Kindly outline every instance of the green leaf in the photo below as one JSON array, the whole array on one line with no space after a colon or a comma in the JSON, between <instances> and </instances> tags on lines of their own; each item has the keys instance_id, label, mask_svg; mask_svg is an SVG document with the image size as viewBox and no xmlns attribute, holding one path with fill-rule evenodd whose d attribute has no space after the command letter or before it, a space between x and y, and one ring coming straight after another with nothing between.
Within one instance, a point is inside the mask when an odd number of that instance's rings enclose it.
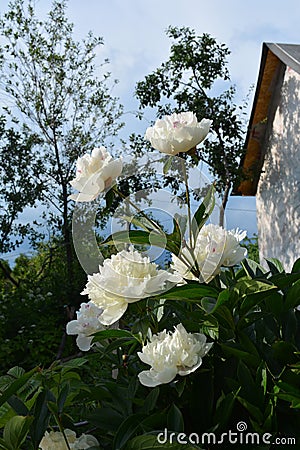
<instances>
[{"instance_id":1,"label":"green leaf","mask_svg":"<svg viewBox=\"0 0 300 450\"><path fill-rule=\"evenodd\" d=\"M60 415L63 411L64 405L70 392L70 383L68 382L69 383L65 383L60 392L57 401L58 408L58 412Z\"/></svg>"},{"instance_id":2,"label":"green leaf","mask_svg":"<svg viewBox=\"0 0 300 450\"><path fill-rule=\"evenodd\" d=\"M0 391L0 406L6 402L11 396L18 392L18 390L22 388L28 381L39 369L38 367L37 367L26 373L19 378L12 382L7 389L3 390Z\"/></svg>"},{"instance_id":3,"label":"green leaf","mask_svg":"<svg viewBox=\"0 0 300 450\"><path fill-rule=\"evenodd\" d=\"M170 156L169 156L164 164L163 169L163 174L166 175L169 171L171 169L172 163L174 156L172 155Z\"/></svg>"},{"instance_id":4,"label":"green leaf","mask_svg":"<svg viewBox=\"0 0 300 450\"><path fill-rule=\"evenodd\" d=\"M274 275L268 279L269 281L275 285L280 289L284 289L291 286L294 282L300 279L300 273L296 272L298 273L287 274L281 273L283 274L278 274Z\"/></svg>"},{"instance_id":5,"label":"green leaf","mask_svg":"<svg viewBox=\"0 0 300 450\"><path fill-rule=\"evenodd\" d=\"M116 433L115 437L113 441L112 450L117 450L122 449L130 438L138 431L141 426L141 421L145 418L145 414L140 413L138 414L134 414L126 418L122 423L118 429Z\"/></svg>"},{"instance_id":6,"label":"green leaf","mask_svg":"<svg viewBox=\"0 0 300 450\"><path fill-rule=\"evenodd\" d=\"M294 264L292 269L292 273L299 273L300 271L300 258L296 260Z\"/></svg>"},{"instance_id":7,"label":"green leaf","mask_svg":"<svg viewBox=\"0 0 300 450\"><path fill-rule=\"evenodd\" d=\"M173 220L173 230L171 234L166 234L168 242L174 242L180 249L182 238L181 231L178 223L176 219L174 217Z\"/></svg>"},{"instance_id":8,"label":"green leaf","mask_svg":"<svg viewBox=\"0 0 300 450\"><path fill-rule=\"evenodd\" d=\"M216 303L216 299L211 297L203 297L201 300L201 306L205 311L205 312L209 314L215 309Z\"/></svg>"},{"instance_id":9,"label":"green leaf","mask_svg":"<svg viewBox=\"0 0 300 450\"><path fill-rule=\"evenodd\" d=\"M133 344L137 344L139 342L134 338L130 338L132 339L126 338L119 338L121 339L117 339L110 343L105 349L105 354L109 354L111 355L115 349L116 349L128 346Z\"/></svg>"},{"instance_id":10,"label":"green leaf","mask_svg":"<svg viewBox=\"0 0 300 450\"><path fill-rule=\"evenodd\" d=\"M55 401L55 397L51 391L47 389L40 392L34 405L33 413L34 419L31 425L30 431L30 435L35 449L37 447L41 440L44 434L48 427L51 414L49 410L47 405L49 401Z\"/></svg>"},{"instance_id":11,"label":"green leaf","mask_svg":"<svg viewBox=\"0 0 300 450\"><path fill-rule=\"evenodd\" d=\"M299 334L300 326L300 317L299 312L294 310L295 309L289 309L289 310L283 313L279 319L282 325L282 336L285 341L292 342L297 342Z\"/></svg>"},{"instance_id":12,"label":"green leaf","mask_svg":"<svg viewBox=\"0 0 300 450\"><path fill-rule=\"evenodd\" d=\"M297 349L292 343L284 341L276 341L272 346L272 348L274 352L274 357L278 360L286 365L294 363L298 360L297 359L296 355Z\"/></svg>"},{"instance_id":13,"label":"green leaf","mask_svg":"<svg viewBox=\"0 0 300 450\"><path fill-rule=\"evenodd\" d=\"M245 350L257 358L258 362L260 360L260 356L256 347L252 340L251 340L247 334L241 331L239 331L238 338L239 336L239 340L244 350Z\"/></svg>"},{"instance_id":14,"label":"green leaf","mask_svg":"<svg viewBox=\"0 0 300 450\"><path fill-rule=\"evenodd\" d=\"M252 417L259 423L261 423L263 420L263 414L258 407L255 406L245 399L239 396L237 396L238 401L242 404Z\"/></svg>"},{"instance_id":15,"label":"green leaf","mask_svg":"<svg viewBox=\"0 0 300 450\"><path fill-rule=\"evenodd\" d=\"M248 364L254 367L258 367L256 366L259 365L260 361L256 356L250 353L243 350L236 344L220 344L221 347L225 354L225 355L232 356L236 357L239 360L245 361Z\"/></svg>"},{"instance_id":16,"label":"green leaf","mask_svg":"<svg viewBox=\"0 0 300 450\"><path fill-rule=\"evenodd\" d=\"M150 391L145 400L143 405L142 412L144 412L148 414L150 412L155 408L159 395L160 391L159 387L156 387Z\"/></svg>"},{"instance_id":17,"label":"green leaf","mask_svg":"<svg viewBox=\"0 0 300 450\"><path fill-rule=\"evenodd\" d=\"M112 403L115 409L119 411L123 416L124 417L131 416L132 414L132 398L129 398L129 395L128 388L119 385L114 382L106 382L106 387L109 391Z\"/></svg>"},{"instance_id":18,"label":"green leaf","mask_svg":"<svg viewBox=\"0 0 300 450\"><path fill-rule=\"evenodd\" d=\"M159 247L166 248L166 238L165 234L162 234L154 231L150 234L149 232L140 230L131 230L129 231L122 231L114 233L102 242L101 245L113 245L123 243L127 243L143 245L155 245Z\"/></svg>"},{"instance_id":19,"label":"green leaf","mask_svg":"<svg viewBox=\"0 0 300 450\"><path fill-rule=\"evenodd\" d=\"M266 312L254 311L249 313L241 318L240 318L237 324L237 328L240 330L241 330L248 327L252 324L268 316L269 313Z\"/></svg>"},{"instance_id":20,"label":"green leaf","mask_svg":"<svg viewBox=\"0 0 300 450\"><path fill-rule=\"evenodd\" d=\"M246 258L241 263L242 266L245 272L249 277L253 279L254 278L263 276L266 272L266 271L261 265L254 261L250 259Z\"/></svg>"},{"instance_id":21,"label":"green leaf","mask_svg":"<svg viewBox=\"0 0 300 450\"><path fill-rule=\"evenodd\" d=\"M180 230L181 234L181 236L184 236L187 228L188 217L185 215L181 215L177 213L175 213L174 218L176 221Z\"/></svg>"},{"instance_id":22,"label":"green leaf","mask_svg":"<svg viewBox=\"0 0 300 450\"><path fill-rule=\"evenodd\" d=\"M278 382L278 386L280 390L276 395L283 400L291 402L291 407L294 408L299 409L300 407L300 389L280 380Z\"/></svg>"},{"instance_id":23,"label":"green leaf","mask_svg":"<svg viewBox=\"0 0 300 450\"><path fill-rule=\"evenodd\" d=\"M218 425L218 428L223 429L227 426L227 424L230 419L231 413L235 402L236 396L237 395L232 392L226 395L223 392L221 396L218 400L216 405L216 409L214 417L214 424Z\"/></svg>"},{"instance_id":24,"label":"green leaf","mask_svg":"<svg viewBox=\"0 0 300 450\"><path fill-rule=\"evenodd\" d=\"M234 287L234 291L241 297L252 294L256 294L256 293L270 290L278 288L275 285L270 282L266 280L265 281L257 280L258 279L252 280L244 279L239 281L238 281Z\"/></svg>"},{"instance_id":25,"label":"green leaf","mask_svg":"<svg viewBox=\"0 0 300 450\"><path fill-rule=\"evenodd\" d=\"M208 219L212 212L214 208L215 204L215 188L213 184L209 187L209 188L207 193L203 200L203 201L198 208L193 216L192 221L192 232L195 240L200 230Z\"/></svg>"},{"instance_id":26,"label":"green leaf","mask_svg":"<svg viewBox=\"0 0 300 450\"><path fill-rule=\"evenodd\" d=\"M4 428L3 435L3 439L5 443L7 450L18 450L22 444L25 440L29 430L31 424L34 418L29 416L15 416L9 420Z\"/></svg>"},{"instance_id":27,"label":"green leaf","mask_svg":"<svg viewBox=\"0 0 300 450\"><path fill-rule=\"evenodd\" d=\"M135 245L143 245L154 246L168 250L178 256L181 246L181 241L175 241L173 235L168 235L155 229L150 232L141 230L131 230L129 231L123 231L117 232L111 235L105 240L100 245L116 245L122 243L127 243Z\"/></svg>"},{"instance_id":28,"label":"green leaf","mask_svg":"<svg viewBox=\"0 0 300 450\"><path fill-rule=\"evenodd\" d=\"M59 413L57 404L53 401L49 401L48 400L47 405L52 414L56 417L58 417Z\"/></svg>"},{"instance_id":29,"label":"green leaf","mask_svg":"<svg viewBox=\"0 0 300 450\"><path fill-rule=\"evenodd\" d=\"M12 408L11 408L7 402L0 407L0 428L3 428L10 418L14 417L16 414Z\"/></svg>"},{"instance_id":30,"label":"green leaf","mask_svg":"<svg viewBox=\"0 0 300 450\"><path fill-rule=\"evenodd\" d=\"M182 414L178 407L174 404L172 404L168 412L167 419L167 427L169 431L183 432L184 430L184 422Z\"/></svg>"},{"instance_id":31,"label":"green leaf","mask_svg":"<svg viewBox=\"0 0 300 450\"><path fill-rule=\"evenodd\" d=\"M274 275L278 273L284 273L284 269L282 264L278 259L274 258L265 258L265 262L266 261L271 272Z\"/></svg>"},{"instance_id":32,"label":"green leaf","mask_svg":"<svg viewBox=\"0 0 300 450\"><path fill-rule=\"evenodd\" d=\"M276 297L277 292L275 292L276 287L271 288L273 289L269 289L256 292L252 294L246 295L240 307L240 314L241 316L245 315L251 311L252 313L254 309L257 309L257 307L262 301L266 301L274 295Z\"/></svg>"},{"instance_id":33,"label":"green leaf","mask_svg":"<svg viewBox=\"0 0 300 450\"><path fill-rule=\"evenodd\" d=\"M299 304L300 306L300 280L299 280L295 282L288 291L285 301L284 306L286 310L297 307Z\"/></svg>"},{"instance_id":34,"label":"green leaf","mask_svg":"<svg viewBox=\"0 0 300 450\"><path fill-rule=\"evenodd\" d=\"M275 315L276 318L279 318L283 311L283 295L278 292L271 292L273 293L269 296L265 298L265 303L268 311Z\"/></svg>"},{"instance_id":35,"label":"green leaf","mask_svg":"<svg viewBox=\"0 0 300 450\"><path fill-rule=\"evenodd\" d=\"M138 218L135 216L128 216L124 215L126 216L122 216L119 218L125 220L129 223L132 224L137 227L139 227L146 231L146 232L157 231L161 233L163 233L163 231L158 224L152 220L152 221L146 217L144 216Z\"/></svg>"},{"instance_id":36,"label":"green leaf","mask_svg":"<svg viewBox=\"0 0 300 450\"><path fill-rule=\"evenodd\" d=\"M23 375L25 374L25 370L21 367L17 366L15 366L8 370L7 374L13 377L14 378L19 378Z\"/></svg>"},{"instance_id":37,"label":"green leaf","mask_svg":"<svg viewBox=\"0 0 300 450\"><path fill-rule=\"evenodd\" d=\"M83 358L76 358L69 361L63 363L62 366L62 374L64 374L69 371L72 370L77 369L81 367L88 362L88 359L81 357Z\"/></svg>"},{"instance_id":38,"label":"green leaf","mask_svg":"<svg viewBox=\"0 0 300 450\"><path fill-rule=\"evenodd\" d=\"M231 311L223 304L216 310L214 314L216 318L217 318L219 323L222 323L224 327L233 330L235 329L235 323Z\"/></svg>"},{"instance_id":39,"label":"green leaf","mask_svg":"<svg viewBox=\"0 0 300 450\"><path fill-rule=\"evenodd\" d=\"M167 425L167 418L166 409L164 409L147 416L142 422L142 427L145 432L151 432L151 430L159 430L163 429L168 426Z\"/></svg>"},{"instance_id":40,"label":"green leaf","mask_svg":"<svg viewBox=\"0 0 300 450\"><path fill-rule=\"evenodd\" d=\"M17 414L21 416L26 416L29 412L27 407L22 400L20 400L17 396L13 395L7 401L8 404L13 408L16 413Z\"/></svg>"},{"instance_id":41,"label":"green leaf","mask_svg":"<svg viewBox=\"0 0 300 450\"><path fill-rule=\"evenodd\" d=\"M3 439L1 437L0 439L0 450L7 450L7 448Z\"/></svg>"},{"instance_id":42,"label":"green leaf","mask_svg":"<svg viewBox=\"0 0 300 450\"><path fill-rule=\"evenodd\" d=\"M87 413L87 420L98 428L105 431L109 431L115 433L120 426L124 419L121 413L112 408L108 407L104 407L100 408L96 408L93 412Z\"/></svg>"},{"instance_id":43,"label":"green leaf","mask_svg":"<svg viewBox=\"0 0 300 450\"><path fill-rule=\"evenodd\" d=\"M201 298L209 296L210 297L217 298L219 293L216 289L210 286L206 285L202 285L198 283L191 283L184 285L170 289L170 290L153 298L162 298L168 300L181 300L193 302L200 302Z\"/></svg>"},{"instance_id":44,"label":"green leaf","mask_svg":"<svg viewBox=\"0 0 300 450\"><path fill-rule=\"evenodd\" d=\"M95 340L100 341L104 339L115 338L134 338L134 335L128 331L127 330L115 329L105 329L107 330L102 330L93 334L94 338L98 338Z\"/></svg>"},{"instance_id":45,"label":"green leaf","mask_svg":"<svg viewBox=\"0 0 300 450\"><path fill-rule=\"evenodd\" d=\"M211 309L210 313L214 313L222 304L227 303L228 303L230 296L230 292L227 288L226 290L221 291L219 295L216 303L212 310Z\"/></svg>"}]
</instances>

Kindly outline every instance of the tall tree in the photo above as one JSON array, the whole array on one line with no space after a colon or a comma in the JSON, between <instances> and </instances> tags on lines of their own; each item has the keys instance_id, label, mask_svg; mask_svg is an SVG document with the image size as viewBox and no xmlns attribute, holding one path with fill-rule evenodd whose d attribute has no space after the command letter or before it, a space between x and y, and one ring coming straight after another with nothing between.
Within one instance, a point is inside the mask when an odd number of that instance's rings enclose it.
<instances>
[{"instance_id":1,"label":"tall tree","mask_svg":"<svg viewBox=\"0 0 300 450\"><path fill-rule=\"evenodd\" d=\"M144 81L138 82L136 88L136 96L140 103L140 110L149 107L156 108L158 118L174 112L190 111L194 112L199 120L204 117L212 120L212 137L204 142L203 146L192 155L195 159L203 161L209 166L211 172L216 179L216 186L219 193L223 196L222 204L224 212L232 185L238 180L241 175L239 163L244 151L244 128L241 116L245 107L246 103L239 107L234 103L235 87L230 84L230 77L227 65L227 58L230 53L229 49L223 44L219 44L214 38L207 34L197 36L194 30L186 27L168 27L167 36L173 40L170 50L169 59L161 64L161 66L145 77ZM220 221L222 224L224 218L221 213ZM224 91L220 88L225 87Z\"/></svg>"},{"instance_id":2,"label":"tall tree","mask_svg":"<svg viewBox=\"0 0 300 450\"><path fill-rule=\"evenodd\" d=\"M5 41L2 50L1 88L10 98L5 107L6 112L12 116L12 112L25 122L39 138L39 146L36 150L36 157L43 162L38 173L34 174L36 183L43 186L43 201L47 208L49 221L54 230L61 229L68 270L67 289L71 296L72 278L72 263L73 257L71 241L70 218L71 206L68 197L70 193L69 180L74 177L73 170L77 157L103 143L116 134L122 125L120 118L123 111L116 98L112 97L110 90L117 81L111 81L111 74L105 71L106 60L97 65L96 50L104 44L102 38L94 37L91 31L81 43L73 39L73 24L67 20L67 0L54 0L50 11L44 21L37 17L33 0L13 0L0 22L0 32ZM15 183L24 182L20 177Z\"/></svg>"},{"instance_id":3,"label":"tall tree","mask_svg":"<svg viewBox=\"0 0 300 450\"><path fill-rule=\"evenodd\" d=\"M34 230L30 224L25 224L20 220L20 216L27 207L33 207L41 197L43 187L41 183L37 182L37 178L42 166L42 162L35 153L35 150L39 144L39 139L37 135L30 133L26 127L19 131L7 127L5 119L2 115L0 118L0 255L14 250L21 244L26 236L36 234L36 230ZM7 264L0 260L0 268L7 279L9 279L13 284L18 285L18 281L12 275Z\"/></svg>"}]
</instances>

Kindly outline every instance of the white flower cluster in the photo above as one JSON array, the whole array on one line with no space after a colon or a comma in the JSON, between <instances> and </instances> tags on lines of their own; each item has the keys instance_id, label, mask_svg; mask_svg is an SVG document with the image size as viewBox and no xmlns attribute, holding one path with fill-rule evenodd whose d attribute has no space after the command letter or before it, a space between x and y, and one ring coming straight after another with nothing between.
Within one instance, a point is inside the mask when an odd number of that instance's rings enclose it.
<instances>
[{"instance_id":1,"label":"white flower cluster","mask_svg":"<svg viewBox=\"0 0 300 450\"><path fill-rule=\"evenodd\" d=\"M199 333L188 333L185 329L182 324L179 324L172 333L165 330L156 335L152 336L148 344L143 347L142 352L138 352L139 358L145 363L151 366L150 370L142 371L138 376L141 383L146 386L151 387L171 382L177 375L185 376L195 371L202 363L202 357L209 351L213 344L206 342L206 336Z\"/></svg>"},{"instance_id":2,"label":"white flower cluster","mask_svg":"<svg viewBox=\"0 0 300 450\"><path fill-rule=\"evenodd\" d=\"M246 255L246 250L239 245L246 233L236 230L226 231L221 227L210 224L201 229L192 248L190 243L182 249L179 257L173 255L172 264L173 273L159 269L148 257L144 257L132 247L106 259L100 267L98 272L88 276L88 281L81 295L88 295L90 301L82 304L76 319L67 324L67 333L77 335L77 346L85 352L91 348L92 334L117 322L127 310L129 304L159 294L186 279L192 280L196 279L190 269L196 265L200 272L199 282L208 282L220 272L222 266L232 266L239 263ZM178 375L186 375L196 370L202 364L202 358L210 349L212 344L206 342L206 337L199 333L188 333L180 323L172 333L165 330L153 336L138 355L143 362L151 366L150 370L144 371L139 374L140 381L143 385L151 387L172 381ZM205 139L212 124L211 120L202 119L200 123L192 112L185 112L178 114L173 114L157 121L154 126L147 129L145 137L155 149L167 154L174 155L191 150ZM70 197L77 201L91 201L112 184L122 172L122 159L114 160L104 147L100 147L78 159L76 177L70 184L80 192ZM43 441L58 438L59 434L51 432L44 436ZM70 439L78 442L75 435L69 430ZM66 448L50 446L53 449ZM50 448L44 445L43 450ZM74 448L88 448L86 447L70 447Z\"/></svg>"},{"instance_id":3,"label":"white flower cluster","mask_svg":"<svg viewBox=\"0 0 300 450\"><path fill-rule=\"evenodd\" d=\"M239 245L240 241L244 239L246 235L246 231L234 230L227 231L219 225L209 224L203 226L198 234L193 250L193 255L186 246L184 247L179 256L185 259L186 264L176 256L172 254L172 267L176 273L180 274L183 278L191 280L198 280L192 273L190 269L194 266L196 262L200 272L199 282L210 282L216 275L220 273L222 266L230 267L240 263L247 256L247 250ZM188 246L191 244L188 241Z\"/></svg>"},{"instance_id":4,"label":"white flower cluster","mask_svg":"<svg viewBox=\"0 0 300 450\"><path fill-rule=\"evenodd\" d=\"M145 138L150 142L153 147L163 153L173 155L177 155L178 153L187 152L203 141L206 137L209 131L212 121L207 119L203 119L198 123L196 115L191 112L182 112L184 113L170 115L156 121L154 127L149 127L146 131Z\"/></svg>"},{"instance_id":5,"label":"white flower cluster","mask_svg":"<svg viewBox=\"0 0 300 450\"><path fill-rule=\"evenodd\" d=\"M83 434L77 439L76 434L73 430L65 429L64 432L70 448L72 450L85 450L91 447L95 446L99 446L99 442L94 436L87 434ZM53 431L47 432L47 430L39 445L40 450L69 450L66 443L62 432L57 431Z\"/></svg>"},{"instance_id":6,"label":"white flower cluster","mask_svg":"<svg viewBox=\"0 0 300 450\"><path fill-rule=\"evenodd\" d=\"M99 148L94 148L91 154L92 155L86 154L82 157L78 158L76 166L77 165L76 178L70 182L73 188L79 191L79 193L71 195L70 199L80 202L92 201L102 192L112 184L122 171L122 160L120 159L114 160L110 154L106 150L104 146Z\"/></svg>"},{"instance_id":7,"label":"white flower cluster","mask_svg":"<svg viewBox=\"0 0 300 450\"><path fill-rule=\"evenodd\" d=\"M103 310L91 302L86 303L82 303L80 309L77 313L77 319L71 321L67 323L66 331L68 335L78 335L76 341L78 348L82 351L87 351L91 348L92 334L105 328L104 327L99 320L103 311Z\"/></svg>"}]
</instances>

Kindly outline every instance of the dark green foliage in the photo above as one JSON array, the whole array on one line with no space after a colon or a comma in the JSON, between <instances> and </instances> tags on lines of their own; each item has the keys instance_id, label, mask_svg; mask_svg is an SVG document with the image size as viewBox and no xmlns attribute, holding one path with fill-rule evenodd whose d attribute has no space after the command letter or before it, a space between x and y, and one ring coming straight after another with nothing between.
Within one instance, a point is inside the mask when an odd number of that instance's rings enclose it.
<instances>
[{"instance_id":1,"label":"dark green foliage","mask_svg":"<svg viewBox=\"0 0 300 450\"><path fill-rule=\"evenodd\" d=\"M41 198L44 186L41 181L36 181L42 166L42 162L36 154L36 150L40 142L38 136L33 134L25 127L19 132L7 127L5 121L4 117L0 117L0 253L5 253L14 249L23 242L24 237L33 232L32 226L28 224L17 223L17 220L26 207L34 207Z\"/></svg>"},{"instance_id":2,"label":"dark green foliage","mask_svg":"<svg viewBox=\"0 0 300 450\"><path fill-rule=\"evenodd\" d=\"M13 270L6 265L13 279L18 281L18 285L13 284L6 276L2 275L0 281L0 313L1 321L0 338L1 342L0 355L0 371L6 370L17 363L26 369L38 364L49 365L57 356L65 330L66 322L74 317L75 311L83 300L80 294L86 282L86 275L80 266L78 262L74 262L73 270L75 275L74 283L76 290L76 294L69 305L65 286L67 275L67 269L64 257L64 250L60 240L44 246L40 246L39 251L35 256L27 257L22 255L18 257ZM62 355L77 351L70 337L62 349Z\"/></svg>"},{"instance_id":3,"label":"dark green foliage","mask_svg":"<svg viewBox=\"0 0 300 450\"><path fill-rule=\"evenodd\" d=\"M115 449L148 448L149 442L157 443L157 433L167 428L169 433L199 433L213 432L218 436L230 429L235 431L237 422L244 421L249 430L260 434L269 433L273 436L298 437L300 396L299 385L300 315L295 308L299 303L299 291L300 273L296 270L290 274L278 271L274 262L270 271L264 270L254 262L247 260L241 269L234 272L227 270L220 275L226 287L220 288L217 278L208 285L190 282L187 286L165 293L164 316L159 322L157 316L157 298L143 300L132 305L122 320L123 325L131 330L109 330L97 333L95 339L98 347L84 357L65 363L57 363L39 373L33 372L27 376L22 371L20 381L8 391L10 396L7 405L0 415L0 424L4 425L15 414L23 416L26 407L30 412L33 422L27 431L33 442L38 442L49 423L53 425L59 422L64 426L73 429L76 422L87 419L83 427L93 427L93 433L101 443L101 449ZM151 389L140 385L136 375L145 368L136 355L150 327L154 333L181 323L191 332L204 332L214 340L214 346L204 358L202 365L197 371L186 377L179 377L174 382ZM32 397L32 392L42 385L42 393ZM118 370L116 380L111 378L113 368ZM182 448L174 443L170 448ZM0 390L4 381L3 377L0 381ZM190 446L195 449L203 447ZM22 388L24 382L27 389Z\"/></svg>"},{"instance_id":4,"label":"dark green foliage","mask_svg":"<svg viewBox=\"0 0 300 450\"><path fill-rule=\"evenodd\" d=\"M255 233L251 238L246 237L242 242L241 245L246 248L247 248L247 255L249 259L258 263L260 262L259 256L258 237Z\"/></svg>"}]
</instances>

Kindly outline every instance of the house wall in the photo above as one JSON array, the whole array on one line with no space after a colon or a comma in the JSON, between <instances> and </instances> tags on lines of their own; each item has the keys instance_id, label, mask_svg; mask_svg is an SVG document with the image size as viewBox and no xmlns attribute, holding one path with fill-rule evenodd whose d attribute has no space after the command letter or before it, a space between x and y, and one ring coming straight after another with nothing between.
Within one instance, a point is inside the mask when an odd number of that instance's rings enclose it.
<instances>
[{"instance_id":1,"label":"house wall","mask_svg":"<svg viewBox=\"0 0 300 450\"><path fill-rule=\"evenodd\" d=\"M300 257L300 75L287 66L286 68L282 85L273 102L276 109L273 123L270 128L266 144L266 154L257 192L257 214L260 257L263 264L263 258L275 257L282 262L286 270L290 270L295 260Z\"/></svg>"}]
</instances>

